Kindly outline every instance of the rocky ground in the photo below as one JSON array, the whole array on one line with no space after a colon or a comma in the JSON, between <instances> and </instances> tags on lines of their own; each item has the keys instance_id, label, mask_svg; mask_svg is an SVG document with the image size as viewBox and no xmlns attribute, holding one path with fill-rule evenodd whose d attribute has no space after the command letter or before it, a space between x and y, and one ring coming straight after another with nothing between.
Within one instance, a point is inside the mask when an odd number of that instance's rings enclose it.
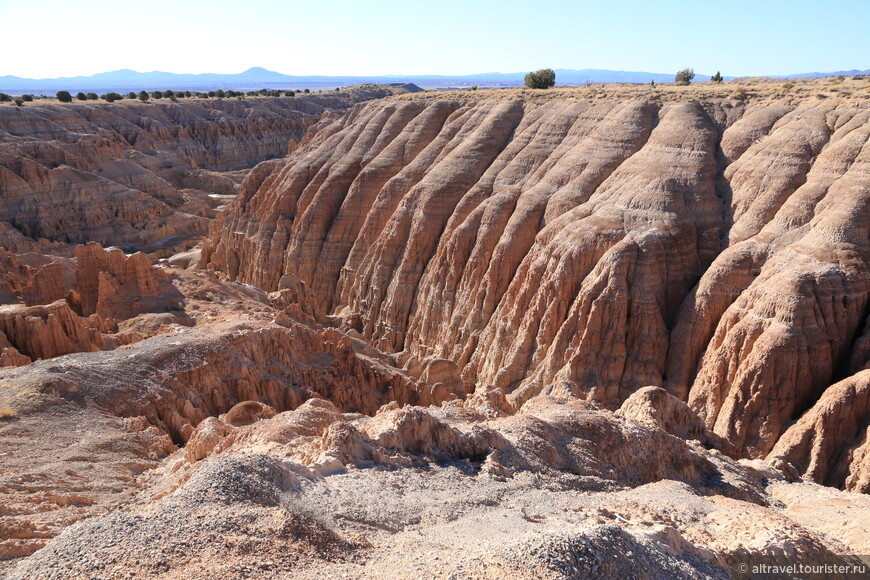
<instances>
[{"instance_id":1,"label":"rocky ground","mask_svg":"<svg viewBox=\"0 0 870 580\"><path fill-rule=\"evenodd\" d=\"M162 294L171 301L184 296L183 310L137 313L116 325L138 335L116 348L56 356L0 372L0 407L12 411L0 421L3 572L10 578L310 578L315 577L422 578L730 577L741 563L762 555L844 564L869 549L870 497L797 481L764 462L732 459L733 450L681 402L659 387L642 388L615 413L568 395L534 397L515 413L499 388L466 396L444 386L411 378L362 341L315 324L296 303L280 310L280 296L183 268L147 266L136 276L168 280ZM96 245L78 250L101 256Z\"/></svg>"}]
</instances>

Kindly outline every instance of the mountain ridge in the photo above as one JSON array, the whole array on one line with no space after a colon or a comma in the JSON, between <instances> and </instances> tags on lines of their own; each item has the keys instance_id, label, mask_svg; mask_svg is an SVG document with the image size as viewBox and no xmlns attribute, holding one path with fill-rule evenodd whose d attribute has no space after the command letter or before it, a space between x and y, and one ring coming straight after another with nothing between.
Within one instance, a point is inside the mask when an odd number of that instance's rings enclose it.
<instances>
[{"instance_id":1,"label":"mountain ridge","mask_svg":"<svg viewBox=\"0 0 870 580\"><path fill-rule=\"evenodd\" d=\"M307 88L320 89L366 83L411 82L426 87L501 86L517 86L522 84L526 72L489 72L464 75L404 74L369 75L288 75L260 67L252 67L239 73L174 73L162 71L137 72L131 69L122 69L89 75L36 79L26 78L10 75L0 76L0 92L33 92L63 90L95 90L190 89L212 89ZM647 83L651 81L658 83L672 82L674 73L664 73L586 68L588 69L555 69L557 82L563 85L576 85L592 82ZM844 74L870 74L870 70L853 70L828 73L797 73L783 76L771 75L771 78L814 78ZM711 79L708 74L696 74L695 81L705 81Z\"/></svg>"}]
</instances>

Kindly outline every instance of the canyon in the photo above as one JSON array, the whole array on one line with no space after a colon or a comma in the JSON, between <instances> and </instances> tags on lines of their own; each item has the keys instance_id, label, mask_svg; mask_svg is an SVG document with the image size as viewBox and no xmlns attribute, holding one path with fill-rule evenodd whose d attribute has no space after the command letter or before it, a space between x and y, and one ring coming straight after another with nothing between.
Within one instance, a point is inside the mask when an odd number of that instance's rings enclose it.
<instances>
[{"instance_id":1,"label":"canyon","mask_svg":"<svg viewBox=\"0 0 870 580\"><path fill-rule=\"evenodd\" d=\"M3 192L0 210L0 247L19 252L72 253L76 244L94 241L136 251L160 252L167 256L206 233L208 221L236 190L246 170L261 161L286 155L315 123L339 115L358 102L408 90L402 87L370 85L329 93L267 98L131 102L112 104L87 102L20 107L0 107L0 188Z\"/></svg>"},{"instance_id":2,"label":"canyon","mask_svg":"<svg viewBox=\"0 0 870 580\"><path fill-rule=\"evenodd\" d=\"M8 233L0 238L0 398L0 570L10 578L375 577L412 578L741 577L742 564L802 561L830 565L865 565L870 533L870 89L832 91L773 83L737 89L729 84L686 88L593 88L408 93L396 86L273 101L194 104L23 108L16 126L14 108L0 108L0 180Z\"/></svg>"}]
</instances>

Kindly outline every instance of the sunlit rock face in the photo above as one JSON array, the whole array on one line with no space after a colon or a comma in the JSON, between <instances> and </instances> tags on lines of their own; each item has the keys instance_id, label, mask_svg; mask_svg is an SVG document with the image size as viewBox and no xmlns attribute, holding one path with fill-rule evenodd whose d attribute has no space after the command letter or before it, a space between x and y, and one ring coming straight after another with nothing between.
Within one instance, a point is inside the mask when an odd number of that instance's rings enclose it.
<instances>
[{"instance_id":1,"label":"sunlit rock face","mask_svg":"<svg viewBox=\"0 0 870 580\"><path fill-rule=\"evenodd\" d=\"M502 388L514 409L537 394L568 393L614 410L642 386L660 386L687 403L710 430L748 457L766 457L793 423L821 400L829 386L861 370L870 358L864 334L870 288L868 238L870 223L870 111L859 103L834 99L689 99L666 102L625 99L454 97L391 98L361 106L287 158L266 163L253 170L227 213L217 220L201 262L231 278L276 291L283 276L292 275L316 298L318 309L415 370L430 360L443 358L456 364L462 380L481 389ZM866 440L867 411L859 411L853 431L831 443L837 451ZM777 450L782 457L811 453L805 444L804 451ZM801 429L820 429L821 416Z\"/></svg>"}]
</instances>

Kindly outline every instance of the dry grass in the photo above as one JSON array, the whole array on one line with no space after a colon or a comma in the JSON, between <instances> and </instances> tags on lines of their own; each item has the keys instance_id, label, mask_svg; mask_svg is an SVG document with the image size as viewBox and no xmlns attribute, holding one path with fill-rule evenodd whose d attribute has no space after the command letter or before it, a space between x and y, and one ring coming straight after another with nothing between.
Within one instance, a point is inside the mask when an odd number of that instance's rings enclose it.
<instances>
[{"instance_id":1,"label":"dry grass","mask_svg":"<svg viewBox=\"0 0 870 580\"><path fill-rule=\"evenodd\" d=\"M800 101L810 98L836 98L853 101L870 102L870 81L848 77L842 80L834 77L819 79L787 79L753 78L739 79L720 83L704 82L694 83L688 86L677 86L671 83L652 86L648 84L593 84L589 86L561 87L545 90L535 90L524 88L501 88L470 90L433 91L395 96L394 99L440 99L445 98L465 100L516 99L539 101L570 98L579 99L600 99L619 98L642 99L661 102L688 100L706 101L715 100L729 100L736 101L782 99Z\"/></svg>"},{"instance_id":2,"label":"dry grass","mask_svg":"<svg viewBox=\"0 0 870 580\"><path fill-rule=\"evenodd\" d=\"M4 420L13 419L18 417L18 412L14 409L10 407L0 407L0 420Z\"/></svg>"}]
</instances>

